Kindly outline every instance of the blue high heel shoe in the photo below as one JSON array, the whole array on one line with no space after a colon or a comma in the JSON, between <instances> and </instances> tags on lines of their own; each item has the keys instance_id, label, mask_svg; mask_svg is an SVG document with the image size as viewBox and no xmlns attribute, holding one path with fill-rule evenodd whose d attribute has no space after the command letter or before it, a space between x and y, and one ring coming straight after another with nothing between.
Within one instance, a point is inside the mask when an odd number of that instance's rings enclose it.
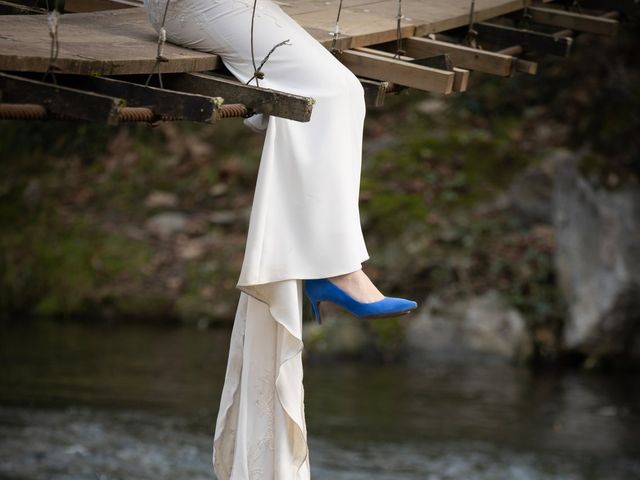
<instances>
[{"instance_id":1,"label":"blue high heel shoe","mask_svg":"<svg viewBox=\"0 0 640 480\"><path fill-rule=\"evenodd\" d=\"M374 318L395 317L409 313L417 308L417 302L397 297L386 297L378 301L372 302L360 302L356 300L343 290L326 278L324 279L308 279L304 280L304 290L307 297L310 301L314 318L318 324L321 324L321 318L319 304L322 301L330 301L345 309L357 317Z\"/></svg>"}]
</instances>

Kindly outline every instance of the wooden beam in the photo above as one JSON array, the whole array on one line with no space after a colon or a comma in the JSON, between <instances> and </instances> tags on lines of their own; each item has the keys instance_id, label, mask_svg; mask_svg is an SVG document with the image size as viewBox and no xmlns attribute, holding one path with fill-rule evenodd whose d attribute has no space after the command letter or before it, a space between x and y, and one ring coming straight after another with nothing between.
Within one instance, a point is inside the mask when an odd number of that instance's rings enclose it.
<instances>
[{"instance_id":1,"label":"wooden beam","mask_svg":"<svg viewBox=\"0 0 640 480\"><path fill-rule=\"evenodd\" d=\"M0 14L2 15L11 14L9 15L18 14L42 14L46 13L46 10L42 8L29 6L30 5L24 5L20 3L6 0L0 0Z\"/></svg>"},{"instance_id":2,"label":"wooden beam","mask_svg":"<svg viewBox=\"0 0 640 480\"><path fill-rule=\"evenodd\" d=\"M454 71L454 65L447 53L429 56L414 57L403 55L397 56L396 58L408 61L417 64L447 71ZM370 50L377 53L381 50L371 49ZM391 57L394 56L389 52L384 52Z\"/></svg>"},{"instance_id":3,"label":"wooden beam","mask_svg":"<svg viewBox=\"0 0 640 480\"><path fill-rule=\"evenodd\" d=\"M510 76L514 70L514 59L512 56L474 48L443 41L420 37L409 37L403 40L403 46L407 55L416 58L424 57L429 55L448 54L455 65L463 68L500 76ZM374 45L378 48L389 51L395 51L395 42L389 42L384 44Z\"/></svg>"},{"instance_id":4,"label":"wooden beam","mask_svg":"<svg viewBox=\"0 0 640 480\"><path fill-rule=\"evenodd\" d=\"M226 103L240 103L245 105L251 113L262 113L304 122L309 121L315 101L313 98L296 95L280 91L244 84L235 79L214 74L194 73L186 73L182 74L163 74L163 82L166 88L183 92L195 93L215 97L223 97Z\"/></svg>"},{"instance_id":5,"label":"wooden beam","mask_svg":"<svg viewBox=\"0 0 640 480\"><path fill-rule=\"evenodd\" d=\"M360 78L360 80L365 92L365 100L367 107L378 107L383 105L389 86L389 82Z\"/></svg>"},{"instance_id":6,"label":"wooden beam","mask_svg":"<svg viewBox=\"0 0 640 480\"><path fill-rule=\"evenodd\" d=\"M217 109L224 103L222 98L175 91L153 87L111 78L73 75L57 75L58 82L68 86L125 99L129 107L147 107L164 120L183 120L208 123L213 123L217 118Z\"/></svg>"},{"instance_id":7,"label":"wooden beam","mask_svg":"<svg viewBox=\"0 0 640 480\"><path fill-rule=\"evenodd\" d=\"M620 12L628 17L632 17L638 14L640 9L640 5L637 0L581 0L580 5L584 8L589 8L606 11L615 10Z\"/></svg>"},{"instance_id":8,"label":"wooden beam","mask_svg":"<svg viewBox=\"0 0 640 480\"><path fill-rule=\"evenodd\" d=\"M122 99L51 84L18 76L0 73L0 101L5 103L36 104L44 106L48 112L57 116L83 120L105 122L111 125L117 124L120 111L125 105L125 101Z\"/></svg>"},{"instance_id":9,"label":"wooden beam","mask_svg":"<svg viewBox=\"0 0 640 480\"><path fill-rule=\"evenodd\" d=\"M143 2L122 0L65 0L64 7L65 12L71 13L92 12L96 11L113 10L127 8L139 7L143 6Z\"/></svg>"},{"instance_id":10,"label":"wooden beam","mask_svg":"<svg viewBox=\"0 0 640 480\"><path fill-rule=\"evenodd\" d=\"M453 92L461 92L466 91L469 81L469 71L467 70L452 66L449 58L445 56L444 58L435 58L434 61L430 61L431 58L415 58L404 55L396 57L397 60L409 63L418 66L423 66L443 72L454 72L454 81L452 89ZM368 47L360 47L352 50L377 55L393 60L395 54L387 51L383 51Z\"/></svg>"},{"instance_id":11,"label":"wooden beam","mask_svg":"<svg viewBox=\"0 0 640 480\"><path fill-rule=\"evenodd\" d=\"M570 52L573 39L568 37L561 37L534 31L488 23L476 23L475 28L479 35L479 41L507 47L518 45L522 46L524 51L537 51L564 57L568 56Z\"/></svg>"},{"instance_id":12,"label":"wooden beam","mask_svg":"<svg viewBox=\"0 0 640 480\"><path fill-rule=\"evenodd\" d=\"M59 51L55 64L59 72L93 75L117 75L150 73L156 65L157 33L153 30L146 13L141 7L98 12L63 14L58 21ZM50 65L51 39L46 15L0 16L0 71L19 71L46 72ZM191 71L203 71L215 69L221 61L217 55L185 48L166 42L163 55L170 61L160 63L159 68L163 73Z\"/></svg>"},{"instance_id":13,"label":"wooden beam","mask_svg":"<svg viewBox=\"0 0 640 480\"><path fill-rule=\"evenodd\" d=\"M517 57L523 53L523 48L519 45L515 45L517 46L508 47L497 52L497 53L507 55L513 56L514 60L514 71L531 75L537 75L538 64L535 62L529 60L525 60Z\"/></svg>"},{"instance_id":14,"label":"wooden beam","mask_svg":"<svg viewBox=\"0 0 640 480\"><path fill-rule=\"evenodd\" d=\"M443 94L450 94L453 90L455 77L455 73L409 63L405 61L385 57L379 53L373 53L361 50L361 48L353 50L346 50L340 53L336 53L336 57L356 75L374 79L383 80L418 89Z\"/></svg>"},{"instance_id":15,"label":"wooden beam","mask_svg":"<svg viewBox=\"0 0 640 480\"><path fill-rule=\"evenodd\" d=\"M530 7L529 11L532 21L538 23L583 32L602 35L616 35L618 31L619 22L616 20L599 16L589 15L552 8Z\"/></svg>"}]
</instances>

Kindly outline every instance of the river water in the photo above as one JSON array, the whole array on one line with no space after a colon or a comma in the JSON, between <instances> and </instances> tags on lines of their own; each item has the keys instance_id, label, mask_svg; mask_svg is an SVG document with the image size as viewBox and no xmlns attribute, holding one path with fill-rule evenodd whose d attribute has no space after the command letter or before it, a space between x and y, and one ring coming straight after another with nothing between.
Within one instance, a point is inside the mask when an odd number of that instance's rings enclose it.
<instances>
[{"instance_id":1,"label":"river water","mask_svg":"<svg viewBox=\"0 0 640 480\"><path fill-rule=\"evenodd\" d=\"M381 366L347 363L305 364L305 403L313 480L548 480L640 480L640 383L634 374L539 373L497 365L448 366L419 364ZM139 324L92 324L44 321L0 325L0 480L212 480L211 446L227 357L230 330Z\"/></svg>"}]
</instances>

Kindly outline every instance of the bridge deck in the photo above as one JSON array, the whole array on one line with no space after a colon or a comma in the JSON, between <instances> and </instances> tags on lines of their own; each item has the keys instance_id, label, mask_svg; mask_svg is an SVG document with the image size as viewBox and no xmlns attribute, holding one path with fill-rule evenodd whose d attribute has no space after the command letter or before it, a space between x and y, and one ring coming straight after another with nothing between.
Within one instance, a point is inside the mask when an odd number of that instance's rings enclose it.
<instances>
[{"instance_id":1,"label":"bridge deck","mask_svg":"<svg viewBox=\"0 0 640 480\"><path fill-rule=\"evenodd\" d=\"M157 36L147 20L146 12L140 7L85 13L73 13L62 15L59 22L59 52L56 64L62 71L73 73L111 75L150 72L155 62ZM46 15L1 15L0 20L0 71L46 71L49 65L50 39ZM340 48L361 47L396 39L397 0L344 0L340 20ZM402 36L423 35L465 25L468 21L469 0L403 0ZM325 46L330 46L339 0L275 0L291 16ZM162 65L162 72L194 72L215 69L220 59L215 55L195 51L168 44L165 49L165 56L170 60ZM521 9L523 4L522 0L476 0L476 19L479 21Z\"/></svg>"}]
</instances>

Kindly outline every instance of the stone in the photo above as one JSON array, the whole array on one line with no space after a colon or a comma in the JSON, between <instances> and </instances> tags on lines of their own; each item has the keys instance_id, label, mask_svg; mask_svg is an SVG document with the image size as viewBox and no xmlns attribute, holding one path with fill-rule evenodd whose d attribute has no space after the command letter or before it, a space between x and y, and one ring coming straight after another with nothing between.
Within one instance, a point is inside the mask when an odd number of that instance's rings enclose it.
<instances>
[{"instance_id":1,"label":"stone","mask_svg":"<svg viewBox=\"0 0 640 480\"><path fill-rule=\"evenodd\" d=\"M640 187L633 185L622 186L614 190L597 188L586 180L578 171L579 157L568 153L563 159L557 171L553 197L554 211L553 220L556 232L557 247L555 261L559 286L568 304L569 316L565 324L563 341L565 348L592 356L632 355L638 344L638 323L640 319Z\"/></svg>"},{"instance_id":2,"label":"stone","mask_svg":"<svg viewBox=\"0 0 640 480\"><path fill-rule=\"evenodd\" d=\"M222 225L233 224L239 219L240 215L239 213L233 210L219 210L211 212L208 216L209 222L213 224Z\"/></svg>"},{"instance_id":3,"label":"stone","mask_svg":"<svg viewBox=\"0 0 640 480\"><path fill-rule=\"evenodd\" d=\"M440 99L435 98L431 98L420 102L416 106L417 111L426 115L436 115L448 110L448 103Z\"/></svg>"},{"instance_id":4,"label":"stone","mask_svg":"<svg viewBox=\"0 0 640 480\"><path fill-rule=\"evenodd\" d=\"M491 363L516 363L528 359L532 351L532 343L525 319L517 310L506 303L497 291L490 290L481 295L450 302L434 295L430 296L407 327L406 336L409 360L428 361L443 363L461 364L479 361Z\"/></svg>"},{"instance_id":5,"label":"stone","mask_svg":"<svg viewBox=\"0 0 640 480\"><path fill-rule=\"evenodd\" d=\"M167 208L176 207L178 203L178 199L176 195L170 192L157 190L152 192L146 197L144 201L144 205L148 208Z\"/></svg>"},{"instance_id":6,"label":"stone","mask_svg":"<svg viewBox=\"0 0 640 480\"><path fill-rule=\"evenodd\" d=\"M540 223L550 224L552 220L553 182L558 155L563 155L563 151L557 151L542 163L529 166L515 177L509 188L509 195L511 206L517 216L524 224L529 225Z\"/></svg>"},{"instance_id":7,"label":"stone","mask_svg":"<svg viewBox=\"0 0 640 480\"><path fill-rule=\"evenodd\" d=\"M155 235L163 239L169 238L178 233L184 232L188 226L188 217L184 213L168 211L158 213L149 218L145 223L146 230Z\"/></svg>"}]
</instances>

